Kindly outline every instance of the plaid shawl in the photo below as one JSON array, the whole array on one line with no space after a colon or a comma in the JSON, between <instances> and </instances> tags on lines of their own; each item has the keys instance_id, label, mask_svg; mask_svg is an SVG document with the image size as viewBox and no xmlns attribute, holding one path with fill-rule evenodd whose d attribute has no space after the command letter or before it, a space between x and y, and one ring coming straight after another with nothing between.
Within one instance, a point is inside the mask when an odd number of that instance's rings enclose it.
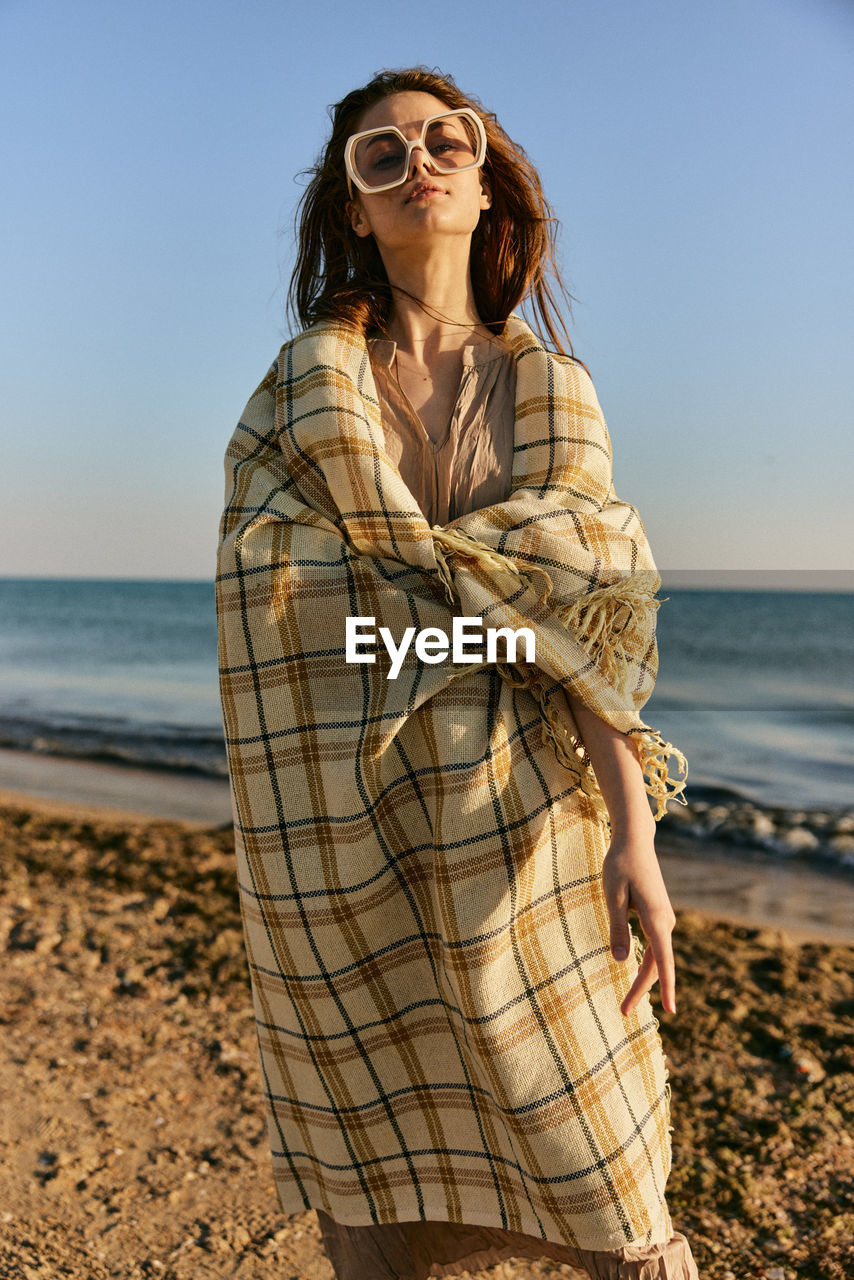
<instances>
[{"instance_id":1,"label":"plaid shawl","mask_svg":"<svg viewBox=\"0 0 854 1280\"><path fill-rule=\"evenodd\" d=\"M668 776L667 758L685 759L638 717L657 676L655 618L659 581L638 513L613 492L609 436L590 379L577 361L548 353L522 321L512 316L505 331L518 363L512 491L506 501L431 529L385 452L378 402L364 337L346 326L319 324L287 343L250 400L226 453L227 500L220 531L217 584L221 697L233 801L239 888L277 1193L285 1213L318 1206L344 1225L428 1219L492 1226L594 1250L670 1238L664 1188L670 1165L669 1084L649 997L626 1019L618 1011L643 950L622 966L611 958L600 867L608 842L607 815L563 690L634 739L658 817L685 781ZM382 643L372 663L345 661L345 619L370 618L399 642L408 628L438 628L450 637L454 615L481 618L485 627L531 628L537 641L534 666L503 649L489 662L421 661L411 647L396 678Z\"/></svg>"}]
</instances>

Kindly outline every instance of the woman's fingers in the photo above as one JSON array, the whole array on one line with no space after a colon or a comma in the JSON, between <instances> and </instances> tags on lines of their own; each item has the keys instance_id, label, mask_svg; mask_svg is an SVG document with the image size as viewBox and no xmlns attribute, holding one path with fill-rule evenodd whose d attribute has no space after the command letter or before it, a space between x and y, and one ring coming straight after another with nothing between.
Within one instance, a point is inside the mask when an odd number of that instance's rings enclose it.
<instances>
[{"instance_id":1,"label":"woman's fingers","mask_svg":"<svg viewBox=\"0 0 854 1280\"><path fill-rule=\"evenodd\" d=\"M663 1007L668 1012L676 1014L676 990L675 967L671 935L673 926L665 915L657 924L644 926L643 917L641 922L648 941L636 978L620 1010L627 1016L634 1010L640 1000L659 979Z\"/></svg>"},{"instance_id":2,"label":"woman's fingers","mask_svg":"<svg viewBox=\"0 0 854 1280\"><path fill-rule=\"evenodd\" d=\"M643 997L653 986L658 976L658 971L654 954L651 947L647 947L640 965L635 979L621 1006L621 1011L624 1016L629 1016Z\"/></svg>"},{"instance_id":3,"label":"woman's fingers","mask_svg":"<svg viewBox=\"0 0 854 1280\"><path fill-rule=\"evenodd\" d=\"M662 925L657 938L650 938L650 945L655 947L655 955L660 981L660 986L663 1006L666 1011L675 1014L676 1010L676 986L675 963L672 942L672 931L675 919L669 926Z\"/></svg>"},{"instance_id":4,"label":"woman's fingers","mask_svg":"<svg viewBox=\"0 0 854 1280\"><path fill-rule=\"evenodd\" d=\"M608 884L606 880L605 887L610 929L610 947L615 960L624 961L629 955L631 940L628 918L629 897L627 885L619 882Z\"/></svg>"},{"instance_id":5,"label":"woman's fingers","mask_svg":"<svg viewBox=\"0 0 854 1280\"><path fill-rule=\"evenodd\" d=\"M606 855L602 869L604 894L609 918L609 940L611 952L616 960L623 961L628 957L631 947L631 934L628 921L629 909L636 910L644 934L648 941L636 978L620 1008L626 1017L660 978L662 1003L665 1011L676 1013L675 986L675 963L671 937L676 918L655 856L640 856L629 847L614 843Z\"/></svg>"}]
</instances>

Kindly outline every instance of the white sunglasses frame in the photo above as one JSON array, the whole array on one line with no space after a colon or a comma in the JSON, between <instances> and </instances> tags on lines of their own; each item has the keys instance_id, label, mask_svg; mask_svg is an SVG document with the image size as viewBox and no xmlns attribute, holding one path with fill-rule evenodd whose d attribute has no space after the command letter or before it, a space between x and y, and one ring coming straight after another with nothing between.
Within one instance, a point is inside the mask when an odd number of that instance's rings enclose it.
<instances>
[{"instance_id":1,"label":"white sunglasses frame","mask_svg":"<svg viewBox=\"0 0 854 1280\"><path fill-rule=\"evenodd\" d=\"M473 109L467 108L449 109L426 118L423 122L419 139L409 141L395 125L383 126L361 131L349 137L345 148L344 159L351 197L353 184L365 194L376 194L405 184L408 178L412 153L417 148L426 151L425 144L427 127L437 120L449 116L464 116L474 122L479 142L475 162L452 169L442 169L430 156L430 162L439 173L450 174L482 167L485 161L487 142L485 130L481 119ZM399 179L381 186L370 186L363 182L356 173L353 158L356 145L363 137L381 133L395 133L406 147L406 158L402 175Z\"/></svg>"}]
</instances>

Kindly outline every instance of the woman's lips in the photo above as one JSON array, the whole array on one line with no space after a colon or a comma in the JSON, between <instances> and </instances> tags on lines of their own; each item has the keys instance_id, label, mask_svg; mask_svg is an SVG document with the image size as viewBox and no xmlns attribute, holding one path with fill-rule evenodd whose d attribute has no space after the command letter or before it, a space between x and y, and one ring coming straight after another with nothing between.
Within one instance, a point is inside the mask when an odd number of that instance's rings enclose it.
<instances>
[{"instance_id":1,"label":"woman's lips","mask_svg":"<svg viewBox=\"0 0 854 1280\"><path fill-rule=\"evenodd\" d=\"M444 194L443 189L437 186L430 184L422 184L415 187L410 193L406 201L407 203L420 197L424 197L433 194Z\"/></svg>"}]
</instances>

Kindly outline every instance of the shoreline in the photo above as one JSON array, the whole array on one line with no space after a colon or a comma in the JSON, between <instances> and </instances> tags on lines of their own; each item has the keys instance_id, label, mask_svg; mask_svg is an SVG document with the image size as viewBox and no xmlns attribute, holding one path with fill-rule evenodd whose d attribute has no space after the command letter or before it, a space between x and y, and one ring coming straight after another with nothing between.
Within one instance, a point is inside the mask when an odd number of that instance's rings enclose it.
<instances>
[{"instance_id":1,"label":"shoreline","mask_svg":"<svg viewBox=\"0 0 854 1280\"><path fill-rule=\"evenodd\" d=\"M854 883L851 878L801 864L791 864L748 850L689 841L667 832L657 837L656 846L665 881L676 913L689 912L714 921L772 932L792 943L823 943L840 946L854 946Z\"/></svg>"},{"instance_id":2,"label":"shoreline","mask_svg":"<svg viewBox=\"0 0 854 1280\"><path fill-rule=\"evenodd\" d=\"M655 844L675 911L692 912L711 920L777 932L793 942L822 942L835 945L854 945L854 880L831 871L710 840L694 840L671 829L659 829ZM0 754L0 806L69 821L135 826L161 822L176 823L190 830L230 827L232 818L228 781L27 753L1 749Z\"/></svg>"},{"instance_id":3,"label":"shoreline","mask_svg":"<svg viewBox=\"0 0 854 1280\"><path fill-rule=\"evenodd\" d=\"M4 748L0 752L0 803L18 807L35 806L57 813L64 810L78 817L124 818L129 821L168 820L198 827L222 826L232 821L229 781L188 774L181 774L97 761L32 753Z\"/></svg>"}]
</instances>

